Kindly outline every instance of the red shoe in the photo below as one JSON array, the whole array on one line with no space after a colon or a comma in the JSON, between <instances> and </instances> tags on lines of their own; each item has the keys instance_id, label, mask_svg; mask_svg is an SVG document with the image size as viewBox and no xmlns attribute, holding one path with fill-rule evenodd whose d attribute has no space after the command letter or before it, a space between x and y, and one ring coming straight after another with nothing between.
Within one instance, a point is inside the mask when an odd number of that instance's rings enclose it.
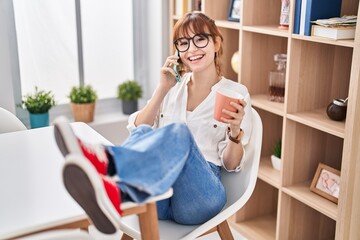
<instances>
[{"instance_id":1,"label":"red shoe","mask_svg":"<svg viewBox=\"0 0 360 240\"><path fill-rule=\"evenodd\" d=\"M71 154L66 157L67 160L63 168L63 181L67 190L70 194L84 210L87 214L96 228L101 232L107 234L115 233L120 227L119 223L121 219L122 212L120 207L121 205L121 198L120 191L117 184L104 176L99 175L95 168L83 156L75 154Z\"/></svg>"},{"instance_id":2,"label":"red shoe","mask_svg":"<svg viewBox=\"0 0 360 240\"><path fill-rule=\"evenodd\" d=\"M98 172L103 175L107 175L108 161L107 151L106 153L104 146L99 144L97 145L92 145L84 143L83 141L76 137L68 121L65 117L61 116L54 120L54 132L55 138L57 145L64 157L69 154L72 153L80 154L84 156L94 165Z\"/></svg>"}]
</instances>

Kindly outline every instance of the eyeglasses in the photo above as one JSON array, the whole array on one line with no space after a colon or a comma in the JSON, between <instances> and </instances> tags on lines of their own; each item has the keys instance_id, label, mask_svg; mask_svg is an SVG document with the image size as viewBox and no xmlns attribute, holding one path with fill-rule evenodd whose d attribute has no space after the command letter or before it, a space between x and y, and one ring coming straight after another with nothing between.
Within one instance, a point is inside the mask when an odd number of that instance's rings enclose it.
<instances>
[{"instance_id":1,"label":"eyeglasses","mask_svg":"<svg viewBox=\"0 0 360 240\"><path fill-rule=\"evenodd\" d=\"M201 34L196 34L191 38L187 38L183 37L179 38L174 41L174 44L176 48L179 52L185 52L189 49L190 45L190 40L192 40L193 44L198 48L204 48L208 45L209 41L209 36L211 36L211 34L203 33L199 33Z\"/></svg>"}]
</instances>

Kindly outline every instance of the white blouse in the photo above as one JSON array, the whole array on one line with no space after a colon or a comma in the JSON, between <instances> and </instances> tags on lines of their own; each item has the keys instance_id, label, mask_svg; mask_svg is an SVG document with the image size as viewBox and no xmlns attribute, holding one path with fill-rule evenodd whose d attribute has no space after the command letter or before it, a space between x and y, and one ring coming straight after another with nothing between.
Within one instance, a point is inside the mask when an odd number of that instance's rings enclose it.
<instances>
[{"instance_id":1,"label":"white blouse","mask_svg":"<svg viewBox=\"0 0 360 240\"><path fill-rule=\"evenodd\" d=\"M235 170L228 170L223 163L223 154L229 140L227 134L228 125L213 119L213 111L215 103L215 98L217 90L221 88L230 89L239 93L243 96L247 104L245 108L245 114L241 124L241 127L244 132L241 142L244 147L248 143L251 133L252 128L251 121L251 107L250 96L247 89L244 85L235 82L222 77L220 81L213 86L208 96L191 112L186 110L187 105L188 93L187 84L191 78L191 73L187 73L183 77L180 82L170 90L163 100L160 110L154 122L153 128L161 127L174 122L181 122L186 124L190 130L201 152L206 160L219 166L223 166L227 171L240 171L243 161L240 164ZM131 131L136 127L135 122L138 112L131 114L128 121L128 130ZM243 157L246 155L244 150Z\"/></svg>"}]
</instances>

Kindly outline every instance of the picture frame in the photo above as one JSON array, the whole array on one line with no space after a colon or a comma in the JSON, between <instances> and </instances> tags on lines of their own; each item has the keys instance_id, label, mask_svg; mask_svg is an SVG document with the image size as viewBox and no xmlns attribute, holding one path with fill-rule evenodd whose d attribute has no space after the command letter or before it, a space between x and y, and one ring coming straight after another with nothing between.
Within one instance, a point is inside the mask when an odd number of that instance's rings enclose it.
<instances>
[{"instance_id":1,"label":"picture frame","mask_svg":"<svg viewBox=\"0 0 360 240\"><path fill-rule=\"evenodd\" d=\"M310 190L315 193L337 204L338 202L339 193L340 189L340 176L341 172L338 170L326 165L322 163L319 163L315 174L310 187Z\"/></svg>"},{"instance_id":2,"label":"picture frame","mask_svg":"<svg viewBox=\"0 0 360 240\"><path fill-rule=\"evenodd\" d=\"M230 0L229 8L228 13L228 19L229 21L233 21L240 22L241 6L241 0Z\"/></svg>"}]
</instances>

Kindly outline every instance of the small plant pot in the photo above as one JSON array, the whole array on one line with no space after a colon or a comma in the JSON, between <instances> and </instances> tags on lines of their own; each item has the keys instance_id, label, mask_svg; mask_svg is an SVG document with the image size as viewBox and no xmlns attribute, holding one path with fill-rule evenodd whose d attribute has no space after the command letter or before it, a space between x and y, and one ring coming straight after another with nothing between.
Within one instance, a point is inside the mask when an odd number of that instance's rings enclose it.
<instances>
[{"instance_id":1,"label":"small plant pot","mask_svg":"<svg viewBox=\"0 0 360 240\"><path fill-rule=\"evenodd\" d=\"M95 106L95 102L91 103L80 103L82 104L75 103L71 103L71 107L72 113L76 122L86 122L84 123L92 122L94 119Z\"/></svg>"},{"instance_id":2,"label":"small plant pot","mask_svg":"<svg viewBox=\"0 0 360 240\"><path fill-rule=\"evenodd\" d=\"M273 168L280 171L281 169L281 159L275 156L276 155L271 155L271 161Z\"/></svg>"},{"instance_id":3,"label":"small plant pot","mask_svg":"<svg viewBox=\"0 0 360 240\"><path fill-rule=\"evenodd\" d=\"M30 117L30 125L32 129L37 128L49 126L49 112L45 112L47 113L29 113Z\"/></svg>"},{"instance_id":4,"label":"small plant pot","mask_svg":"<svg viewBox=\"0 0 360 240\"><path fill-rule=\"evenodd\" d=\"M138 109L138 102L137 100L129 101L124 101L123 99L122 104L122 110L124 114L129 115L137 111Z\"/></svg>"}]
</instances>

